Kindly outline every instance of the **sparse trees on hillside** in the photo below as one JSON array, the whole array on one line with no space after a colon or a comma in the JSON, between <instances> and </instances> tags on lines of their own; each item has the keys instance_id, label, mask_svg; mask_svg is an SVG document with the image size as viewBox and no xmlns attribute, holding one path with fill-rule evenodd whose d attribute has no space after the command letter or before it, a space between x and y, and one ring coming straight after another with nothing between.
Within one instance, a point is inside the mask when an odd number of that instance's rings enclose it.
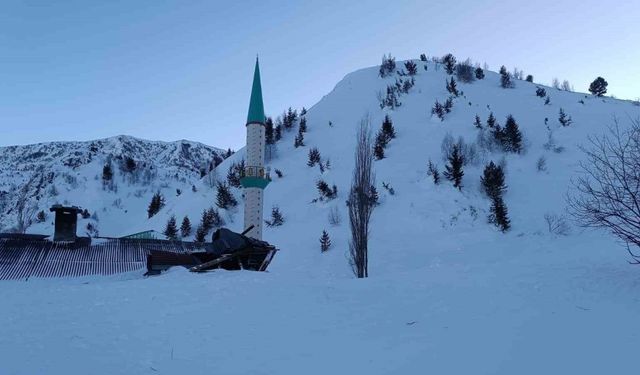
<instances>
[{"instance_id":1,"label":"sparse trees on hillside","mask_svg":"<svg viewBox=\"0 0 640 375\"><path fill-rule=\"evenodd\" d=\"M607 93L607 88L608 84L606 80L602 77L598 77L590 84L589 88L589 92L598 97L600 97Z\"/></svg>"},{"instance_id":2,"label":"sparse trees on hillside","mask_svg":"<svg viewBox=\"0 0 640 375\"><path fill-rule=\"evenodd\" d=\"M349 218L351 233L351 239L349 243L350 264L354 273L357 278L364 278L368 277L368 248L369 224L372 213L375 206L370 203L370 187L375 185L375 175L373 171L373 160L371 132L368 118L363 118L358 129L355 156L355 164L348 202Z\"/></svg>"},{"instance_id":3,"label":"sparse trees on hillside","mask_svg":"<svg viewBox=\"0 0 640 375\"><path fill-rule=\"evenodd\" d=\"M620 129L617 119L605 135L590 137L588 147L582 148L586 156L586 161L580 163L581 175L572 181L573 188L568 198L570 212L581 226L606 229L626 243L640 247L640 120L636 119L632 121L631 127L627 129ZM635 254L629 249L635 263L640 264L640 255Z\"/></svg>"}]
</instances>

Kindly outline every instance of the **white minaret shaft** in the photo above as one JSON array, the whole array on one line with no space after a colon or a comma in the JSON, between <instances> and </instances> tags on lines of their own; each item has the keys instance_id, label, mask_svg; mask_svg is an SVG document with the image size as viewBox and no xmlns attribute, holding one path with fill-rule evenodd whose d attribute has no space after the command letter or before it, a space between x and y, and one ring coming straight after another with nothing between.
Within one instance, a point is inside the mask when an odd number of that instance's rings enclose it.
<instances>
[{"instance_id":1,"label":"white minaret shaft","mask_svg":"<svg viewBox=\"0 0 640 375\"><path fill-rule=\"evenodd\" d=\"M250 103L246 127L247 131L245 169L241 179L241 183L244 188L245 203L244 214L244 229L254 226L246 235L253 238L262 239L264 195L263 191L270 181L269 176L264 167L265 141L265 119L261 88L260 76L258 60L256 61Z\"/></svg>"}]
</instances>

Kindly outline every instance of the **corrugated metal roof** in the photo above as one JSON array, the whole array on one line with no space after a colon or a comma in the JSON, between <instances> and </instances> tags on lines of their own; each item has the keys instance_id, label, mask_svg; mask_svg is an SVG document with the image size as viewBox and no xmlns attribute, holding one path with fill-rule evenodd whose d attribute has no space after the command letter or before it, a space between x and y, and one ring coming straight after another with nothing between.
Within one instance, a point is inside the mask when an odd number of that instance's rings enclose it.
<instances>
[{"instance_id":1,"label":"corrugated metal roof","mask_svg":"<svg viewBox=\"0 0 640 375\"><path fill-rule=\"evenodd\" d=\"M140 239L98 239L91 242L87 239L80 239L74 243L65 243L48 241L43 239L0 237L0 280L17 279L26 279L30 277L46 278L51 277L74 277L92 275L108 275L146 269L146 255L152 250L158 250L181 253L201 250L196 243L175 241Z\"/></svg>"}]
</instances>

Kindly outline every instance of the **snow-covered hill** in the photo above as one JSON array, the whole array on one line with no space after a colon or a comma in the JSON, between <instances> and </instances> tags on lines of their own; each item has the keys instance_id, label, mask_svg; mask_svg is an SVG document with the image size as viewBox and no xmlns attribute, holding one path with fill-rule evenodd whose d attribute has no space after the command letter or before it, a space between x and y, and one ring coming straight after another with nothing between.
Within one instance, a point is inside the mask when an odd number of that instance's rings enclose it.
<instances>
[{"instance_id":1,"label":"snow-covered hill","mask_svg":"<svg viewBox=\"0 0 640 375\"><path fill-rule=\"evenodd\" d=\"M629 102L546 88L551 103L536 95L536 84L517 80L513 89L501 89L498 73L486 72L485 79L457 86L465 94L454 100L453 110L441 121L430 114L434 102L447 99L444 68L418 61L414 87L398 98L402 104L394 110L380 109L378 95L401 76L379 77L377 66L348 74L328 95L308 110L304 147L293 148L296 126L277 144L278 156L269 162L274 180L265 191L266 212L278 205L286 220L282 226L265 229L265 238L281 249L266 273L218 271L198 276L177 269L157 278L142 279L139 274L82 280L35 280L0 283L0 300L12 302L0 312L1 368L12 374L71 372L115 374L141 373L310 374L347 373L378 374L603 374L635 374L634 351L640 342L635 322L640 311L637 270L626 263L625 252L609 234L578 229L567 219L569 230L565 236L549 232L544 215L565 215L565 194L583 156L578 147L592 134L602 134L614 118L640 117L640 108ZM369 250L369 280L354 280L347 261L349 229L345 200L351 178L357 124L367 115L375 132L387 114L392 119L398 136L389 143L384 159L374 162L380 203L373 212ZM476 113L485 122L491 111L502 125L511 113L524 133L525 149L520 155L479 149L477 159L465 167L461 192L447 181L435 186L426 172L429 158L443 170L442 142L447 134L474 144L480 131L473 126ZM189 216L195 227L203 210L215 205L214 179L225 180L230 166L244 158L242 149L219 165L216 171L176 197L174 181L165 188L166 207L149 220L141 202L134 216L100 215L100 226L123 229L114 223L126 219L127 230L163 229L170 216ZM479 178L486 163L492 160L505 165L507 190L505 198L513 228L504 234L487 221L489 201L480 190ZM240 189L233 189L240 205L231 210L220 210L231 229L242 230L242 198ZM315 146L332 167L325 171L307 165L307 152ZM318 202L317 180L337 185L337 199ZM326 229L334 246L321 254L318 239ZM574 119L566 128L558 123L560 107ZM383 182L393 187L394 195L383 187ZM275 177L275 168L284 173L282 178ZM538 169L542 157L547 164Z\"/></svg>"},{"instance_id":2,"label":"snow-covered hill","mask_svg":"<svg viewBox=\"0 0 640 375\"><path fill-rule=\"evenodd\" d=\"M84 218L81 223L79 234L84 236L86 224L90 223L105 235L116 235L127 233L131 222L142 221L146 218L146 208L154 192L161 191L167 196L177 195L177 190L191 192L193 185L199 183L202 171L208 171L212 163L221 161L226 154L223 150L190 141L163 142L143 140L128 136L119 136L106 139L83 142L55 142L21 146L0 147L0 213L0 228L10 229L16 226L17 206L20 200L28 200L27 209L36 214L43 209L48 215L48 208L55 203L74 205L87 209L93 218ZM34 224L28 228L28 232L41 233L50 233L54 215L49 215L44 222ZM112 180L106 187L103 181L103 169L106 164L111 164Z\"/></svg>"}]
</instances>

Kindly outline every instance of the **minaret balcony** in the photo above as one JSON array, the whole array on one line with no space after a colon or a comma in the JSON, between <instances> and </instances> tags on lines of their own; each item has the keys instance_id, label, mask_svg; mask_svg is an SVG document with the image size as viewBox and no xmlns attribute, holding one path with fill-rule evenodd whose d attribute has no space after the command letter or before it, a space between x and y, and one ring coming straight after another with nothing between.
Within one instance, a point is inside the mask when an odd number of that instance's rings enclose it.
<instances>
[{"instance_id":1,"label":"minaret balcony","mask_svg":"<svg viewBox=\"0 0 640 375\"><path fill-rule=\"evenodd\" d=\"M268 185L271 180L268 168L261 167L255 166L246 166L244 170L240 174L240 181L243 187L247 188L252 187L256 187L264 189Z\"/></svg>"}]
</instances>

